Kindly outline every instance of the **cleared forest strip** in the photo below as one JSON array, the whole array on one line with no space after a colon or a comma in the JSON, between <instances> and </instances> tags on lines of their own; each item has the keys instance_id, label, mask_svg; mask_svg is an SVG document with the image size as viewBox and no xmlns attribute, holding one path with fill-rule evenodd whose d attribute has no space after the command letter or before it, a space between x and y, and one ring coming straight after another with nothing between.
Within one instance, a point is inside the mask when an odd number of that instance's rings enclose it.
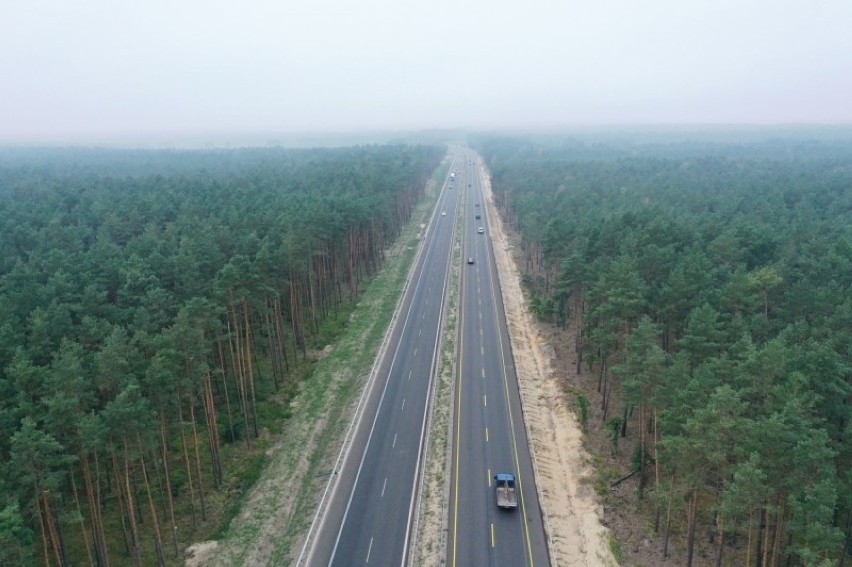
<instances>
[{"instance_id":1,"label":"cleared forest strip","mask_svg":"<svg viewBox=\"0 0 852 567\"><path fill-rule=\"evenodd\" d=\"M438 192L449 165L445 164L435 172L426 192L426 199L419 204L400 237L388 251L385 264L363 294L344 333L334 346L326 348L292 407L292 415L279 439L267 453L268 465L248 497L240 513L235 517L221 542L198 544L192 548L187 565L242 565L247 564L288 565L294 562L334 465L362 390L366 383L376 353L391 319L423 235L423 230L434 208Z\"/></svg>"}]
</instances>

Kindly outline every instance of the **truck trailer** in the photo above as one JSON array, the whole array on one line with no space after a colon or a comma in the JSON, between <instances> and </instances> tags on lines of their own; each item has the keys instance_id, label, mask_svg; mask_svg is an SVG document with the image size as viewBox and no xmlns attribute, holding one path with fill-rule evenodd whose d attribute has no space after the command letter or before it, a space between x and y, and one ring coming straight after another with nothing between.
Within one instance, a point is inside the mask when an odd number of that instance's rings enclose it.
<instances>
[{"instance_id":1,"label":"truck trailer","mask_svg":"<svg viewBox=\"0 0 852 567\"><path fill-rule=\"evenodd\" d=\"M494 476L496 483L496 498L498 507L504 509L513 509L517 507L518 499L515 484L515 476L510 473L499 473Z\"/></svg>"}]
</instances>

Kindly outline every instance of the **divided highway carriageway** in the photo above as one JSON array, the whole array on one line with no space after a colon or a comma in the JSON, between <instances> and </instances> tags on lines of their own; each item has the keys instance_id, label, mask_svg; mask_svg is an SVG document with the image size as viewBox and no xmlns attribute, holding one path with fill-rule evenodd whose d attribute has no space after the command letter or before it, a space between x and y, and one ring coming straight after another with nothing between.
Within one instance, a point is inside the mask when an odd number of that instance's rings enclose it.
<instances>
[{"instance_id":1,"label":"divided highway carriageway","mask_svg":"<svg viewBox=\"0 0 852 567\"><path fill-rule=\"evenodd\" d=\"M387 342L376 367L342 463L310 536L299 565L344 567L364 565L389 566L410 565L415 517L425 458L429 405L440 358L440 337L447 298L455 230L463 230L460 349L456 370L455 415L452 430L453 451L446 564L464 566L509 565L549 565L521 412L496 274L488 241L484 209L479 220L474 219L475 203L482 203L481 186L473 153L459 149L454 153L450 170L441 192ZM499 472L513 472L518 478L519 506L512 514L497 509L490 476ZM458 213L462 199L467 199L463 220Z\"/></svg>"}]
</instances>

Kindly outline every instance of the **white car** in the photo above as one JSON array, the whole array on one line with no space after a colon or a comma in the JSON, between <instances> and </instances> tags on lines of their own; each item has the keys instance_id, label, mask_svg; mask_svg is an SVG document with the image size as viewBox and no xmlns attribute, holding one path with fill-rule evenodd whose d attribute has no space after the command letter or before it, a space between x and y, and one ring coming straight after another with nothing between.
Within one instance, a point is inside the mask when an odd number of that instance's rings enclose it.
<instances>
[{"instance_id":1,"label":"white car","mask_svg":"<svg viewBox=\"0 0 852 567\"><path fill-rule=\"evenodd\" d=\"M483 227L479 227L477 230L477 231L479 234L483 234L484 233L484 229Z\"/></svg>"},{"instance_id":2,"label":"white car","mask_svg":"<svg viewBox=\"0 0 852 567\"><path fill-rule=\"evenodd\" d=\"M446 216L446 212L444 211L442 211L441 216Z\"/></svg>"}]
</instances>

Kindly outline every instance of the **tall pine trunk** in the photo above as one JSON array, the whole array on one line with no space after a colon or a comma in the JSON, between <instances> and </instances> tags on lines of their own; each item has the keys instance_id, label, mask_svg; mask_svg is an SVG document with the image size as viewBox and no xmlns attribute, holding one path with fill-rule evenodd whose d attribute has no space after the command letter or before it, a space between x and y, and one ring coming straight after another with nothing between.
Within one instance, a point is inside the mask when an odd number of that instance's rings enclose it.
<instances>
[{"instance_id":1,"label":"tall pine trunk","mask_svg":"<svg viewBox=\"0 0 852 567\"><path fill-rule=\"evenodd\" d=\"M72 495L78 515L81 534L81 541L83 542L88 560L90 565L94 565L94 560L88 535L85 528L84 516L82 510L78 494L74 472L73 469L68 471L69 475L70 483L72 490Z\"/></svg>"},{"instance_id":2,"label":"tall pine trunk","mask_svg":"<svg viewBox=\"0 0 852 567\"><path fill-rule=\"evenodd\" d=\"M142 446L141 437L137 430L136 435L143 480L145 488L154 531L154 544L158 567L165 567L165 561L160 528L153 497L151 492L147 469L144 456L144 450Z\"/></svg>"},{"instance_id":3,"label":"tall pine trunk","mask_svg":"<svg viewBox=\"0 0 852 567\"><path fill-rule=\"evenodd\" d=\"M226 377L227 377L225 356L221 340L217 340L218 361L222 379L222 389L226 404L226 410L228 418L230 441L235 443L236 439L233 423L232 411L231 408L229 390Z\"/></svg>"},{"instance_id":4,"label":"tall pine trunk","mask_svg":"<svg viewBox=\"0 0 852 567\"><path fill-rule=\"evenodd\" d=\"M724 527L722 521L722 517L721 512L717 520L717 527L719 534L719 539L717 551L716 563L716 567L721 567L723 555L724 547L725 534Z\"/></svg>"},{"instance_id":5,"label":"tall pine trunk","mask_svg":"<svg viewBox=\"0 0 852 567\"><path fill-rule=\"evenodd\" d=\"M275 322L276 334L278 341L278 347L282 363L283 361L283 371L282 375L286 380L286 373L289 372L289 365L287 356L286 341L286 333L283 318L280 295L276 294L275 301L274 318Z\"/></svg>"},{"instance_id":6,"label":"tall pine trunk","mask_svg":"<svg viewBox=\"0 0 852 567\"><path fill-rule=\"evenodd\" d=\"M241 326L236 313L236 308L232 307L231 312L234 327L231 333L229 323L229 339L232 362L240 405L240 409L243 420L243 436L246 446L249 447L251 434L250 429L251 425L248 407L248 402L246 388L244 359L241 336Z\"/></svg>"},{"instance_id":7,"label":"tall pine trunk","mask_svg":"<svg viewBox=\"0 0 852 567\"><path fill-rule=\"evenodd\" d=\"M206 521L206 500L203 483L203 479L201 469L201 463L195 413L193 400L190 398L189 402L193 439L193 445L196 469L196 476L198 485L199 499L201 510L201 517L202 521Z\"/></svg>"},{"instance_id":8,"label":"tall pine trunk","mask_svg":"<svg viewBox=\"0 0 852 567\"><path fill-rule=\"evenodd\" d=\"M267 345L266 346L270 362L271 372L275 392L279 391L279 381L280 369L276 344L275 330L272 323L272 317L270 311L272 307L271 302L267 299L263 316L263 323L267 339Z\"/></svg>"},{"instance_id":9,"label":"tall pine trunk","mask_svg":"<svg viewBox=\"0 0 852 567\"><path fill-rule=\"evenodd\" d=\"M668 497L666 515L665 530L663 550L663 556L668 559L668 548L670 532L671 518L671 512L674 489L674 474L671 475Z\"/></svg>"},{"instance_id":10,"label":"tall pine trunk","mask_svg":"<svg viewBox=\"0 0 852 567\"><path fill-rule=\"evenodd\" d=\"M219 449L220 445L216 410L212 390L212 383L209 370L204 373L204 383L203 396L205 412L205 417L208 429L208 435L214 478L214 485L218 491L221 487L223 475Z\"/></svg>"},{"instance_id":11,"label":"tall pine trunk","mask_svg":"<svg viewBox=\"0 0 852 567\"><path fill-rule=\"evenodd\" d=\"M179 428L184 466L187 477L187 483L190 493L191 515L193 531L197 528L197 524L195 502L195 493L193 481L193 476L189 456L188 446L185 435L183 426L184 422L182 410L182 405L178 402L178 410L180 427Z\"/></svg>"},{"instance_id":12,"label":"tall pine trunk","mask_svg":"<svg viewBox=\"0 0 852 567\"><path fill-rule=\"evenodd\" d=\"M40 497L41 502L40 509L41 514L51 551L55 559L58 566L64 566L65 564L60 546L60 540L52 508L50 505L49 494L48 490L41 490Z\"/></svg>"},{"instance_id":13,"label":"tall pine trunk","mask_svg":"<svg viewBox=\"0 0 852 567\"><path fill-rule=\"evenodd\" d=\"M694 487L692 490L692 495L688 509L688 530L687 557L686 566L691 567L694 555L695 539L697 524L697 502L698 488Z\"/></svg>"},{"instance_id":14,"label":"tall pine trunk","mask_svg":"<svg viewBox=\"0 0 852 567\"><path fill-rule=\"evenodd\" d=\"M753 527L753 508L749 508L749 517L747 531L747 535L746 556L745 565L749 567L751 560L752 537Z\"/></svg>"},{"instance_id":15,"label":"tall pine trunk","mask_svg":"<svg viewBox=\"0 0 852 567\"><path fill-rule=\"evenodd\" d=\"M161 458L163 465L167 497L168 509L175 557L179 556L179 549L178 532L174 509L174 501L172 493L171 477L169 451L167 440L167 431L165 417L161 412L159 422L161 454Z\"/></svg>"},{"instance_id":16,"label":"tall pine trunk","mask_svg":"<svg viewBox=\"0 0 852 567\"><path fill-rule=\"evenodd\" d=\"M119 516L121 520L123 539L125 546L125 553L132 558L132 548L133 546L127 518L128 513L124 495L124 489L121 481L122 477L114 447L110 447L110 457L112 474L111 482L118 506ZM110 469L107 468L108 474Z\"/></svg>"},{"instance_id":17,"label":"tall pine trunk","mask_svg":"<svg viewBox=\"0 0 852 567\"><path fill-rule=\"evenodd\" d=\"M245 351L249 394L251 398L250 405L254 435L255 438L259 437L259 433L254 374L254 368L252 362L252 341L251 324L249 316L249 308L246 300L243 300L243 309L245 328Z\"/></svg>"},{"instance_id":18,"label":"tall pine trunk","mask_svg":"<svg viewBox=\"0 0 852 567\"><path fill-rule=\"evenodd\" d=\"M124 486L127 510L127 515L129 519L131 539L131 557L136 564L141 564L141 556L140 541L137 523L133 491L130 476L131 476L127 442L126 438L123 439L124 479Z\"/></svg>"},{"instance_id":19,"label":"tall pine trunk","mask_svg":"<svg viewBox=\"0 0 852 567\"><path fill-rule=\"evenodd\" d=\"M106 543L103 531L103 525L101 517L99 490L94 488L87 454L81 450L79 456L87 502L90 514L90 522L95 551L96 564L100 567L107 567L109 563Z\"/></svg>"}]
</instances>

